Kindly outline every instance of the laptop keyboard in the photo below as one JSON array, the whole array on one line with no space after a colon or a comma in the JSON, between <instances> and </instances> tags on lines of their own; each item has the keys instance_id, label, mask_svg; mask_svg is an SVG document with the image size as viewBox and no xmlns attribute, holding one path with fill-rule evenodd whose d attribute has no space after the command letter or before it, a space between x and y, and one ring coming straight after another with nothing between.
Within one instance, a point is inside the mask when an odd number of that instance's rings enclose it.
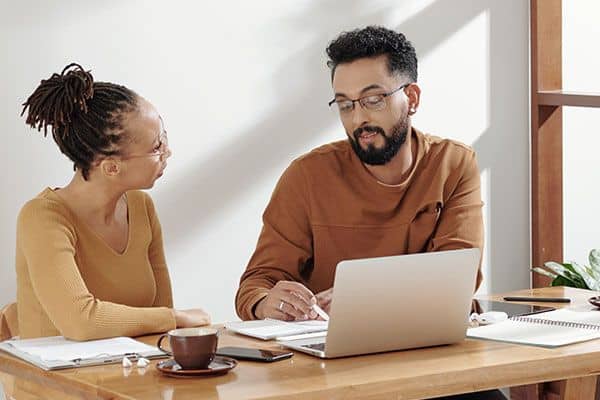
<instances>
[{"instance_id":1,"label":"laptop keyboard","mask_svg":"<svg viewBox=\"0 0 600 400\"><path fill-rule=\"evenodd\" d=\"M302 346L308 348L321 351L325 351L325 343L315 343L313 344L309 344Z\"/></svg>"}]
</instances>

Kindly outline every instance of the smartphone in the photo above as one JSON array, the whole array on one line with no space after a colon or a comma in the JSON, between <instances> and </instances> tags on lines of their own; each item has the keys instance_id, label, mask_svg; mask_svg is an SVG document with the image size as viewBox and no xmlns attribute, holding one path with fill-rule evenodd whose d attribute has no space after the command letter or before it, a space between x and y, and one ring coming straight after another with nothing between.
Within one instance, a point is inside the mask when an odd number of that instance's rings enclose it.
<instances>
[{"instance_id":1,"label":"smartphone","mask_svg":"<svg viewBox=\"0 0 600 400\"><path fill-rule=\"evenodd\" d=\"M262 349L229 346L218 348L216 354L233 358L240 360L245 360L265 362L272 362L289 358L293 356L293 352L287 351L268 350Z\"/></svg>"},{"instance_id":2,"label":"smartphone","mask_svg":"<svg viewBox=\"0 0 600 400\"><path fill-rule=\"evenodd\" d=\"M506 313L508 317L528 315L549 311L554 310L555 308L543 306L535 306L523 304L511 303L497 301L481 300L475 300L475 312L480 313L490 311L501 311Z\"/></svg>"}]
</instances>

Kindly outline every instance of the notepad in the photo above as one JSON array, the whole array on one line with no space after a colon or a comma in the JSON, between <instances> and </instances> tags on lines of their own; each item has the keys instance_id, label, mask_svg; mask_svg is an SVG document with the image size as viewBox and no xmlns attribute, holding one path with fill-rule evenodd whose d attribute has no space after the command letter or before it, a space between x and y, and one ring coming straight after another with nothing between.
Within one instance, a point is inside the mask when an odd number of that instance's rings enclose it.
<instances>
[{"instance_id":1,"label":"notepad","mask_svg":"<svg viewBox=\"0 0 600 400\"><path fill-rule=\"evenodd\" d=\"M0 343L0 349L46 370L60 369L120 362L124 356L135 358L139 357L152 358L164 357L167 355L155 346L151 346L128 337L119 337L107 339L80 342L68 340L61 336L16 340L7 340Z\"/></svg>"},{"instance_id":2,"label":"notepad","mask_svg":"<svg viewBox=\"0 0 600 400\"><path fill-rule=\"evenodd\" d=\"M320 321L312 320L308 321L288 322L269 319L262 320L233 322L225 323L225 328L230 330L236 333L264 340L279 339L286 338L290 336L313 333L320 332L326 333L328 325L327 321Z\"/></svg>"},{"instance_id":3,"label":"notepad","mask_svg":"<svg viewBox=\"0 0 600 400\"><path fill-rule=\"evenodd\" d=\"M467 337L473 338L499 341L552 348L600 338L600 312L593 306L584 305L584 306L571 307L527 316L518 316L512 317L505 321L495 324L467 329Z\"/></svg>"}]
</instances>

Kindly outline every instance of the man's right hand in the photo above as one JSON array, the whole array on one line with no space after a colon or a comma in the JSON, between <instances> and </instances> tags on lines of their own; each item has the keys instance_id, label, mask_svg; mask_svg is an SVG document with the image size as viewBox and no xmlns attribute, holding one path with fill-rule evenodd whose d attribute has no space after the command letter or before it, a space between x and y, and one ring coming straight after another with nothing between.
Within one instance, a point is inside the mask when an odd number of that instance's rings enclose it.
<instances>
[{"instance_id":1,"label":"man's right hand","mask_svg":"<svg viewBox=\"0 0 600 400\"><path fill-rule=\"evenodd\" d=\"M316 312L312 309L312 305L316 304L317 301L313 293L303 285L297 282L289 281L279 281L269 292L267 296L258 303L255 309L255 316L260 319L270 318L288 321L313 319L317 318Z\"/></svg>"}]
</instances>

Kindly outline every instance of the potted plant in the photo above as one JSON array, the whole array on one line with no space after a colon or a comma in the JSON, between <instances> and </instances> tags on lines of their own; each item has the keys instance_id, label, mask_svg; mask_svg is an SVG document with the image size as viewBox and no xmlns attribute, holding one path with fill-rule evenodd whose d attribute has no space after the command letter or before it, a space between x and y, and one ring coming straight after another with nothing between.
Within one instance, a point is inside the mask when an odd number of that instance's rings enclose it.
<instances>
[{"instance_id":1,"label":"potted plant","mask_svg":"<svg viewBox=\"0 0 600 400\"><path fill-rule=\"evenodd\" d=\"M589 256L589 265L580 265L575 262L561 263L551 261L544 264L546 269L538 267L531 268L533 271L552 278L551 286L565 286L600 291L600 249L591 249Z\"/></svg>"}]
</instances>

